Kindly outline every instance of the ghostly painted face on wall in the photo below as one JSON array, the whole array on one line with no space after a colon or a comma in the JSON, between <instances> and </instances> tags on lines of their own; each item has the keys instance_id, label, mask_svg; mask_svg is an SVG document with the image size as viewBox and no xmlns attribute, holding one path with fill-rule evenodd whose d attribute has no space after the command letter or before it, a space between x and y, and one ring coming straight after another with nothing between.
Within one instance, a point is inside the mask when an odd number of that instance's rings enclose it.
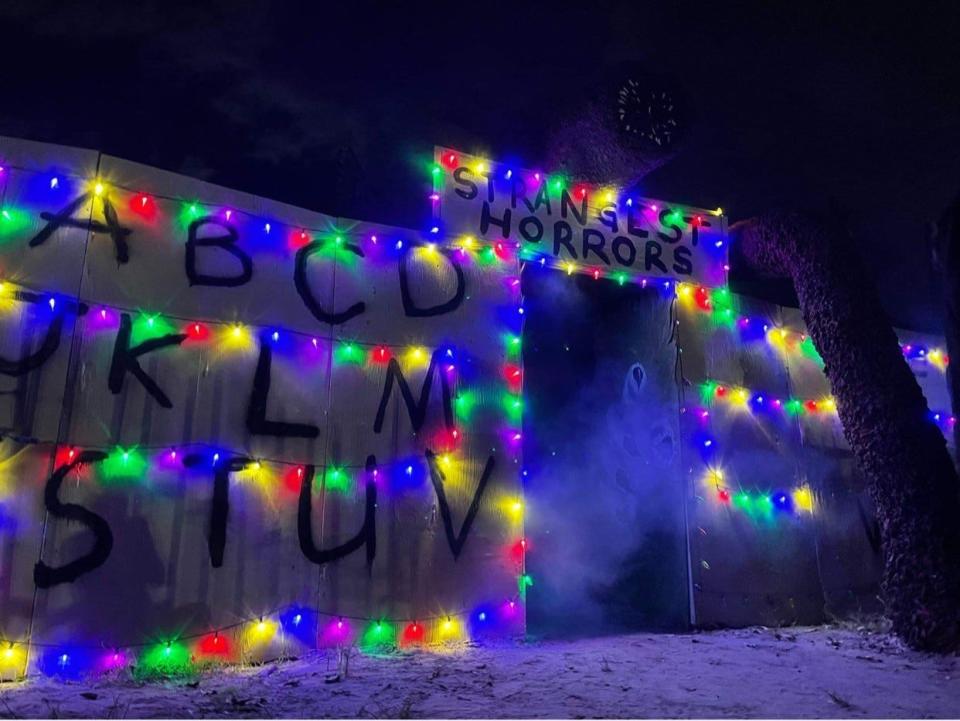
<instances>
[{"instance_id":1,"label":"ghostly painted face on wall","mask_svg":"<svg viewBox=\"0 0 960 721\"><path fill-rule=\"evenodd\" d=\"M666 415L666 411L654 388L642 363L636 361L628 369L624 378L620 404L613 409L614 415L612 421L623 440L623 449L630 458L642 464L664 469L673 459L675 448L675 434Z\"/></svg>"},{"instance_id":2,"label":"ghostly painted face on wall","mask_svg":"<svg viewBox=\"0 0 960 721\"><path fill-rule=\"evenodd\" d=\"M669 475L667 471L675 456L676 441L668 407L664 405L662 395L642 362L632 362L623 376L620 398L607 410L607 431L605 436L608 446L602 454L609 464L606 470L607 482L613 485L621 502L616 505L616 515L621 522L632 525L642 510L643 502Z\"/></svg>"}]
</instances>

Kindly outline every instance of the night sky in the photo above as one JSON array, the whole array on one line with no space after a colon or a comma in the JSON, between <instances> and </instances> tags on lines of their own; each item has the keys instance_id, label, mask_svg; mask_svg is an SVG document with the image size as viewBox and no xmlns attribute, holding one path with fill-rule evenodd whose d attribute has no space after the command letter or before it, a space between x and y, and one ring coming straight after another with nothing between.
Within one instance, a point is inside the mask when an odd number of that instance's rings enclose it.
<instances>
[{"instance_id":1,"label":"night sky","mask_svg":"<svg viewBox=\"0 0 960 721\"><path fill-rule=\"evenodd\" d=\"M621 63L634 62L672 78L691 106L689 136L679 156L644 180L642 191L649 196L726 210L734 221L777 205L835 207L845 214L891 314L898 324L936 330L939 322L937 287L927 263L927 225L960 189L960 14L948 3L904 4L772 3L582 3L533 5L447 2L411 9L403 2L382 8L364 3L289 3L233 0L179 5L156 0L74 3L9 0L0 4L3 57L0 134L91 148L328 213L402 225L420 224L427 212L421 163L439 143L494 157L512 156L533 167L543 160L548 132Z\"/></svg>"}]
</instances>

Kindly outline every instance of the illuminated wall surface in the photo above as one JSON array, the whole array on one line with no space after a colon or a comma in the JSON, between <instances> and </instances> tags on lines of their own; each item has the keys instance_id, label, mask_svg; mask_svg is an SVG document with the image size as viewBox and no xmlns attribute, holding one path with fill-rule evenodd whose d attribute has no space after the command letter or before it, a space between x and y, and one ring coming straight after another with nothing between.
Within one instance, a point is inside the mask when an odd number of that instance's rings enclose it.
<instances>
[{"instance_id":1,"label":"illuminated wall surface","mask_svg":"<svg viewBox=\"0 0 960 721\"><path fill-rule=\"evenodd\" d=\"M723 288L708 289L682 284L677 291L611 284L524 271L525 467L550 483L528 484L530 553L527 568L538 583L528 603L528 630L549 635L647 629L681 629L687 626L817 623L848 614L881 610L878 600L881 557L874 509L843 434L819 357L805 333L799 311L732 294ZM931 421L948 434L954 422L945 383L946 357L937 338L900 331L904 353L930 403Z\"/></svg>"},{"instance_id":2,"label":"illuminated wall surface","mask_svg":"<svg viewBox=\"0 0 960 721\"><path fill-rule=\"evenodd\" d=\"M842 432L819 357L805 333L799 311L741 297L722 295L704 312L695 293L680 298L679 346L684 382L681 414L683 466L690 484L689 527L693 602L696 622L702 625L816 623L847 614L882 610L877 598L881 563L879 533L871 501ZM905 355L929 402L932 423L939 426L951 441L952 418L945 380L946 357L937 338L899 331Z\"/></svg>"},{"instance_id":3,"label":"illuminated wall surface","mask_svg":"<svg viewBox=\"0 0 960 721\"><path fill-rule=\"evenodd\" d=\"M459 641L523 634L528 610L548 627L565 613L592 625L598 616L626 627L802 621L864 606L875 592L878 555L871 546L870 511L846 448L819 363L796 312L735 297L723 288L723 223L673 209L656 211L651 220L666 235L686 224L669 256L689 282L635 264L651 261L618 242L625 270L571 261L575 245L553 255L496 228L463 239L441 223L418 231L332 218L89 151L0 138L0 633L0 674L9 680L29 670L66 678L131 666L144 675L223 662L255 661L353 642L367 651L402 645L444 649ZM945 432L951 425L943 375L947 360L932 339L904 338L905 349ZM458 162L442 164L434 170L435 202L447 201ZM608 304L589 305L598 293L624 296L623 309L598 321ZM711 243L681 254L696 226ZM453 224L460 209L437 214Z\"/></svg>"},{"instance_id":4,"label":"illuminated wall surface","mask_svg":"<svg viewBox=\"0 0 960 721\"><path fill-rule=\"evenodd\" d=\"M135 661L142 667L202 660L256 660L354 640L363 647L422 645L523 632L523 508L520 481L520 300L517 262L480 263L422 243L418 232L326 217L88 151L0 139L0 266L3 275L0 422L3 433L0 611L7 677L19 673L26 656L42 672L68 676Z\"/></svg>"}]
</instances>

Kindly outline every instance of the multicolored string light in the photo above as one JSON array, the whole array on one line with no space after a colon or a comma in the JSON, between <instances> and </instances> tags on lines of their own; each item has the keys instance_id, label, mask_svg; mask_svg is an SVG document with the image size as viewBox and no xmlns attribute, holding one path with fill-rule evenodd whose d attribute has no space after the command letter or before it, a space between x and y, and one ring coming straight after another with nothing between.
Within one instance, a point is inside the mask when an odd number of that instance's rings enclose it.
<instances>
[{"instance_id":1,"label":"multicolored string light","mask_svg":"<svg viewBox=\"0 0 960 721\"><path fill-rule=\"evenodd\" d=\"M836 413L836 403L832 396L802 399L793 397L781 398L767 393L756 391L740 386L724 384L712 379L708 379L699 385L701 399L704 405L723 404L732 408L738 408L755 413L767 411L780 413L789 416L823 416ZM709 413L704 409L701 413Z\"/></svg>"},{"instance_id":2,"label":"multicolored string light","mask_svg":"<svg viewBox=\"0 0 960 721\"><path fill-rule=\"evenodd\" d=\"M596 213L609 207L620 207L646 209L656 212L664 210L654 201L627 193L623 188L612 185L595 186L584 182L571 183L566 174L539 170L524 170L497 163L499 178L505 181L523 180L526 186L532 188L543 188L547 193L557 196L566 191L573 200L587 201L587 210ZM459 152L447 150L440 154L437 162L429 163L428 170L434 186L429 196L430 202L436 203L441 200L440 191L445 176L460 168L464 168L477 177L491 177L495 164L488 159L472 156L467 161ZM699 224L709 216L721 217L723 213L722 207L692 216L691 222Z\"/></svg>"},{"instance_id":3,"label":"multicolored string light","mask_svg":"<svg viewBox=\"0 0 960 721\"><path fill-rule=\"evenodd\" d=\"M533 581L524 567L529 544L523 533L524 503L518 498L505 498L497 502L519 536L505 552L517 569L517 595L473 609L419 619L358 618L300 608L261 616L196 635L170 639L153 646L131 645L116 649L34 644L26 640L7 640L7 649L0 654L0 673L25 667L27 648L40 652L39 667L50 675L67 676L94 671L106 671L136 663L138 668L166 671L195 666L208 660L244 660L253 646L268 646L281 631L312 645L403 646L457 641L476 637L491 629L514 626L524 618L520 605ZM437 351L444 352L441 373L456 374L460 363L453 346L434 348L365 343L347 339L326 339L277 327L253 327L237 323L159 315L108 305L93 304L81 323L94 332L117 328L121 312L133 314L133 343L161 335L182 332L190 343L214 344L221 350L254 350L258 341L314 353L327 352L334 364L385 365L394 357L410 365L426 364ZM437 227L419 234L346 233L334 227L308 228L232 208L209 205L130 190L98 178L86 182L68 174L34 174L52 207L86 191L94 198L127 196L127 208L140 222L153 223L163 216L170 200L180 206L172 215L183 225L211 216L230 223L246 222L255 226L261 238L279 238L292 252L315 240L327 241L334 252L351 242L361 245L370 257L395 258L412 248L430 255L438 250ZM164 448L114 447L93 472L106 481L180 469L186 452L205 449L214 465L219 457L235 452L199 443ZM520 444L523 412L521 350L523 299L517 309L518 326L503 335L504 365L500 374L504 389L493 396L506 416L505 438L510 449ZM304 465L283 460L254 458L235 474L237 480L258 479L261 485L298 488ZM478 243L475 253L464 248L454 248L461 260L475 259L480 265L514 263L517 256L494 243ZM321 481L328 490L341 493L353 486L352 472L360 466L315 464L322 472ZM488 402L491 394L459 386L453 399L458 422L465 422L478 404ZM0 208L0 236L7 237L30 226L30 213L5 203ZM384 476L428 474L426 462L400 458L384 467ZM10 282L0 284L0 295L12 305L26 288ZM54 453L61 462L69 462L80 450L72 446L59 446ZM451 449L436 457L442 469L458 463ZM45 293L51 312L60 309L64 295ZM519 278L504 278L513 291L520 291ZM281 475L275 468L285 468L283 485L271 483ZM319 617L331 619L321 629L316 622ZM366 626L355 628L350 621L359 621ZM232 640L227 632L240 629ZM76 473L92 473L80 467ZM301 632L312 627L317 633Z\"/></svg>"},{"instance_id":4,"label":"multicolored string light","mask_svg":"<svg viewBox=\"0 0 960 721\"><path fill-rule=\"evenodd\" d=\"M811 339L807 333L777 325L767 318L739 315L735 308L735 297L727 287L710 288L681 282L676 284L676 295L682 308L699 312L709 318L714 326L736 329L742 341L746 343L763 340L781 354L798 354L813 361L822 367L823 363ZM909 361L926 364L935 368L944 373L949 363L949 356L940 348L928 348L925 344L900 344L904 355Z\"/></svg>"},{"instance_id":5,"label":"multicolored string light","mask_svg":"<svg viewBox=\"0 0 960 721\"><path fill-rule=\"evenodd\" d=\"M44 189L57 178L50 191L58 198L66 199L70 188L77 186L96 197L108 197L119 194L127 196L126 205L130 212L142 222L155 223L161 215L159 200L180 204L176 218L183 226L202 218L218 218L234 224L243 221L249 223L261 239L280 239L292 252L316 240L331 241L336 248L350 243L362 247L367 255L398 254L415 245L429 252L439 247L438 243L456 252L461 260L472 259L483 265L512 262L517 260L560 270L568 275L585 274L596 280L609 279L621 285L632 283L645 287L657 287L671 294L678 283L670 278L638 275L624 271L609 271L558 259L553 255L522 247L519 242L479 239L472 236L446 236L438 225L430 225L415 236L395 237L374 231L360 234L335 227L311 227L288 223L238 208L149 193L97 178L88 180L64 174L53 175L17 168L38 175ZM0 235L11 234L29 223L29 215L21 209L5 204L0 210ZM613 189L605 188L597 191L600 197L610 199ZM693 224L701 222L700 216L677 218ZM629 207L640 200L629 198L623 202ZM653 203L648 209L656 212L662 209ZM555 179L550 184L551 188L559 188ZM583 185L580 192L590 193ZM713 215L722 215L720 208Z\"/></svg>"},{"instance_id":6,"label":"multicolored string light","mask_svg":"<svg viewBox=\"0 0 960 721\"><path fill-rule=\"evenodd\" d=\"M227 663L247 663L263 659L298 654L305 648L336 648L352 646L373 653L399 648L449 646L520 631L522 593L502 600L419 618L368 617L335 613L294 604L198 633L171 636L150 642L121 645L87 643L47 644L6 638L0 639L0 680L13 680L22 676L30 654L39 670L46 675L66 679L78 679L91 675L131 670L139 677L167 676L188 674L212 665Z\"/></svg>"},{"instance_id":7,"label":"multicolored string light","mask_svg":"<svg viewBox=\"0 0 960 721\"><path fill-rule=\"evenodd\" d=\"M909 361L928 365L933 367L944 374L949 364L949 357L944 350L937 348L929 348L922 344L910 343L908 344L901 344L901 349L904 355Z\"/></svg>"},{"instance_id":8,"label":"multicolored string light","mask_svg":"<svg viewBox=\"0 0 960 721\"><path fill-rule=\"evenodd\" d=\"M714 381L708 381L700 385L700 396L705 407L683 407L682 412L697 422L697 429L691 432L692 442L706 467L700 483L712 489L712 497L719 503L732 509L744 512L753 518L773 519L779 513L794 516L800 513L814 513L814 497L808 485L804 484L792 489L779 488L768 492L749 492L739 483L736 488L730 484L726 472L716 466L715 459L720 455L718 439L710 430L712 416L708 408L718 402L730 408L757 412L768 407L775 409L780 415L825 414L836 412L832 403L821 402L808 404L798 399L791 399L786 402L751 392L744 388L722 385Z\"/></svg>"}]
</instances>

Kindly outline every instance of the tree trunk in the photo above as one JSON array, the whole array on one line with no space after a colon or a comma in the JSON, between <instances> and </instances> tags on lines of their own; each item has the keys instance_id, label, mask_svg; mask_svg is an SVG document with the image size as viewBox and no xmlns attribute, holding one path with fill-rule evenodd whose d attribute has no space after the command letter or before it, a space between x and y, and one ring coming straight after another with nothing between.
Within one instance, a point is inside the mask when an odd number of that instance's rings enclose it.
<instances>
[{"instance_id":1,"label":"tree trunk","mask_svg":"<svg viewBox=\"0 0 960 721\"><path fill-rule=\"evenodd\" d=\"M843 230L816 217L798 213L775 213L736 224L730 231L749 262L759 271L792 278L808 332L823 359L846 438L867 478L877 510L884 553L883 597L895 633L914 648L942 651L960 648L960 482L940 430L931 420L925 399L903 356L896 337L880 305L878 295Z\"/></svg>"}]
</instances>

